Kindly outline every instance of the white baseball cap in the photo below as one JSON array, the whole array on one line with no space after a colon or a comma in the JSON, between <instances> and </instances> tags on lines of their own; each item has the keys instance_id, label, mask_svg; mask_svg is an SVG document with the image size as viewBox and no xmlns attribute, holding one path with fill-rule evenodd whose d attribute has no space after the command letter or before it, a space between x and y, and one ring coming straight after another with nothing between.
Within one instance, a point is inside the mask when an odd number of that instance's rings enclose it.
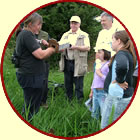
<instances>
[{"instance_id":1,"label":"white baseball cap","mask_svg":"<svg viewBox=\"0 0 140 140\"><path fill-rule=\"evenodd\" d=\"M102 43L100 47L94 47L95 52L98 52L98 50L102 50L103 49L109 52L112 52L113 51L110 44L108 43Z\"/></svg>"},{"instance_id":2,"label":"white baseball cap","mask_svg":"<svg viewBox=\"0 0 140 140\"><path fill-rule=\"evenodd\" d=\"M80 23L81 23L81 20L79 16L72 16L70 20L70 22L74 21Z\"/></svg>"}]
</instances>

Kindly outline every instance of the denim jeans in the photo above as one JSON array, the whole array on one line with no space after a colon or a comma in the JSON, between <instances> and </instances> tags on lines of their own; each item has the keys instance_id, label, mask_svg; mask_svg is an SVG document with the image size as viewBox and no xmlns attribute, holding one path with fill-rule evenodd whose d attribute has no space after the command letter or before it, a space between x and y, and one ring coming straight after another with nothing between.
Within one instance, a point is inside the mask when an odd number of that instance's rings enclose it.
<instances>
[{"instance_id":1,"label":"denim jeans","mask_svg":"<svg viewBox=\"0 0 140 140\"><path fill-rule=\"evenodd\" d=\"M114 105L114 110L113 121L115 121L123 112L125 110L131 99L131 97L129 98L119 98L112 96L108 94L108 95L105 100L103 110L101 122L101 127L102 129L109 125L109 120L112 110L112 109Z\"/></svg>"},{"instance_id":2,"label":"denim jeans","mask_svg":"<svg viewBox=\"0 0 140 140\"><path fill-rule=\"evenodd\" d=\"M94 118L99 119L101 113L102 116L102 110L106 96L105 92L103 91L105 90L101 90L93 89L92 105L92 111L91 116Z\"/></svg>"}]
</instances>

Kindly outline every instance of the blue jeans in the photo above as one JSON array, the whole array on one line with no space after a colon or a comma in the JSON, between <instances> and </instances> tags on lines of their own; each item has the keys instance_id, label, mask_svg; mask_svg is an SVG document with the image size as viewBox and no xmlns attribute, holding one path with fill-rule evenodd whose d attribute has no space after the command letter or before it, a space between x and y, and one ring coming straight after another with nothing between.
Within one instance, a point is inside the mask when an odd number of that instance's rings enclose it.
<instances>
[{"instance_id":1,"label":"blue jeans","mask_svg":"<svg viewBox=\"0 0 140 140\"><path fill-rule=\"evenodd\" d=\"M102 129L109 125L109 120L112 110L112 109L114 105L114 110L113 121L115 121L123 112L125 110L131 99L131 97L129 98L119 98L112 96L108 94L108 96L106 98L103 109L101 123L101 127Z\"/></svg>"},{"instance_id":2,"label":"blue jeans","mask_svg":"<svg viewBox=\"0 0 140 140\"><path fill-rule=\"evenodd\" d=\"M94 118L99 119L100 115L101 113L102 115L102 110L103 106L106 96L105 92L103 91L105 90L101 90L93 89L92 105L92 111L91 116Z\"/></svg>"}]
</instances>

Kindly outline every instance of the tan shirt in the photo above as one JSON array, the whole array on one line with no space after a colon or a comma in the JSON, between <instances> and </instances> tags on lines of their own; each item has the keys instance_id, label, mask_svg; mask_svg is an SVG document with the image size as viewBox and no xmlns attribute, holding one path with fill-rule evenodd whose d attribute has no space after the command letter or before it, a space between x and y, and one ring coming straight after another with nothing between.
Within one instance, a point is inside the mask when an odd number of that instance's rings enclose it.
<instances>
[{"instance_id":1,"label":"tan shirt","mask_svg":"<svg viewBox=\"0 0 140 140\"><path fill-rule=\"evenodd\" d=\"M99 48L104 48L111 52L111 56L115 56L114 55L116 52L112 50L112 35L117 31L119 31L123 29L115 25L113 25L109 30L105 29L103 29L99 32L95 48L94 47L95 51L96 52L97 52Z\"/></svg>"},{"instance_id":2,"label":"tan shirt","mask_svg":"<svg viewBox=\"0 0 140 140\"><path fill-rule=\"evenodd\" d=\"M72 30L68 31L67 34L67 39L66 37L66 33L63 35L60 41L61 42L70 43L72 45L76 45L78 37L81 35L81 31L80 28L76 31L78 32L72 33ZM74 50L67 49L67 52L68 60L74 60ZM90 47L90 43L89 38L87 34L83 34L85 35L84 42L84 46ZM79 47L81 47L80 45Z\"/></svg>"}]
</instances>

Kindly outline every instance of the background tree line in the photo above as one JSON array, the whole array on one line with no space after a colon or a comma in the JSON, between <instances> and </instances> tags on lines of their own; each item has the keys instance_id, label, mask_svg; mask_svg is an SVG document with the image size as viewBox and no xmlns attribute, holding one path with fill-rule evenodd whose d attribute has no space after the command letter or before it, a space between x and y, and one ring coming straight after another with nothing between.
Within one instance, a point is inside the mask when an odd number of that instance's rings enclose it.
<instances>
[{"instance_id":1,"label":"background tree line","mask_svg":"<svg viewBox=\"0 0 140 140\"><path fill-rule=\"evenodd\" d=\"M54 38L59 41L61 38L64 32L68 31L70 28L70 24L69 19L70 21L71 16L76 15L80 16L81 20L81 29L89 34L91 49L89 53L89 59L94 59L94 54L93 56L94 51L93 49L95 45L99 31L101 30L101 26L100 23L93 19L95 18L95 17L100 15L103 11L102 10L91 5L86 4L77 2L66 2L62 3L59 3L47 6L48 7L41 8L41 9L37 11L43 18L43 23L42 30L43 30L49 33L50 38ZM54 68L58 69L58 62L60 58L60 53L57 53L48 59L49 62L51 67L51 68L55 69ZM10 48L14 48L10 46L15 46L15 35L14 33L9 42L7 49Z\"/></svg>"},{"instance_id":2,"label":"background tree line","mask_svg":"<svg viewBox=\"0 0 140 140\"><path fill-rule=\"evenodd\" d=\"M98 34L101 29L101 24L94 20L95 17L100 15L103 11L102 10L91 5L86 4L82 3L74 2L63 2L65 3L60 3L52 5L50 5L37 11L43 18L43 25L42 30L48 32L51 38L54 38L59 41L64 32L68 31L70 28L70 24L69 19L70 21L71 16L76 15L80 16L81 20L81 29L89 34L90 42L91 46L91 50L89 53L89 57L92 56L94 51L93 48L95 45ZM54 66L58 66L58 62L60 58L60 54L56 54L52 56L54 57L49 58L49 62L50 62L52 67L54 68Z\"/></svg>"}]
</instances>

